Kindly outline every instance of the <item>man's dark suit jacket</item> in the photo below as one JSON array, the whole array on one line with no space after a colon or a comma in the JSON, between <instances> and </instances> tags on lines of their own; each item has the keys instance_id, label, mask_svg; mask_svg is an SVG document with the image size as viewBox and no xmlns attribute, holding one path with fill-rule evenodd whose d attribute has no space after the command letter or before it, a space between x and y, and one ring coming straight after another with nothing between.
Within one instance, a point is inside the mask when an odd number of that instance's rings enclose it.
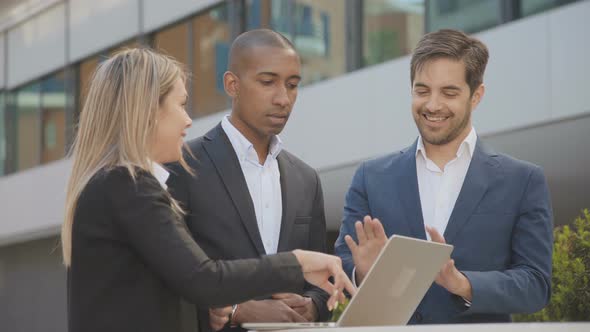
<instances>
[{"instance_id":1,"label":"man's dark suit jacket","mask_svg":"<svg viewBox=\"0 0 590 332\"><path fill-rule=\"evenodd\" d=\"M215 259L253 258L265 255L265 251L258 228L254 207L247 185L236 154L226 134L219 124L202 137L190 141L188 145L195 158L187 156L187 161L197 176L192 176L182 169L173 166L167 183L171 193L187 211L186 222L194 238L208 255ZM315 170L288 152L283 149L277 157L280 173L283 213L278 248L278 252L296 249L302 249L326 252L326 231L322 189L319 178ZM319 318L326 320L330 315L325 304L329 296L319 288L308 286L303 294L312 298L319 312ZM199 321L203 330L209 329L208 312L204 307L199 313ZM244 279L239 282L244 289L251 286Z\"/></svg>"},{"instance_id":2,"label":"man's dark suit jacket","mask_svg":"<svg viewBox=\"0 0 590 332\"><path fill-rule=\"evenodd\" d=\"M108 171L99 171L84 189L78 201L72 229L72 258L68 272L68 323L70 332L110 332L125 331L160 332L181 331L181 297L200 306L225 305L246 300L254 296L289 291L293 292L302 291L305 283L300 267L293 253L286 253L255 259L236 261L216 261L209 259L192 238L183 221L174 214L170 206L170 197L153 176L147 172L141 170L134 181L126 168L116 168Z\"/></svg>"}]
</instances>

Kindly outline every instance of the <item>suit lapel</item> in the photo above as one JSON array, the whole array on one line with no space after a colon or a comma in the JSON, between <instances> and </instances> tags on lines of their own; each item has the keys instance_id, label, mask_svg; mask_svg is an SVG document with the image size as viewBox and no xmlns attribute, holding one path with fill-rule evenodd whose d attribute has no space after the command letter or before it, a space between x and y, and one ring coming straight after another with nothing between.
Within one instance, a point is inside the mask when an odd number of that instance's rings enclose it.
<instances>
[{"instance_id":1,"label":"suit lapel","mask_svg":"<svg viewBox=\"0 0 590 332\"><path fill-rule=\"evenodd\" d=\"M481 200L488 188L490 183L495 177L499 164L494 158L496 154L484 146L478 137L474 154L467 173L464 182L445 231L444 236L447 243L452 243L459 231L466 223Z\"/></svg>"},{"instance_id":2,"label":"suit lapel","mask_svg":"<svg viewBox=\"0 0 590 332\"><path fill-rule=\"evenodd\" d=\"M220 124L206 135L203 145L206 151L213 163L238 212L250 238L260 255L266 254L259 231L254 208L248 187L235 152L230 142Z\"/></svg>"},{"instance_id":3,"label":"suit lapel","mask_svg":"<svg viewBox=\"0 0 590 332\"><path fill-rule=\"evenodd\" d=\"M401 201L402 209L406 215L406 219L412 236L416 238L426 239L419 191L417 178L416 161L415 153L417 144L417 139L412 146L402 151L401 170L391 170L396 176L395 183L398 191L397 195Z\"/></svg>"},{"instance_id":4,"label":"suit lapel","mask_svg":"<svg viewBox=\"0 0 590 332\"><path fill-rule=\"evenodd\" d=\"M296 172L292 171L293 165L291 161L285 153L281 152L277 157L280 174L281 189L282 195L282 216L279 241L277 251L279 252L284 251L289 249L289 242L291 231L295 218L297 197L300 197L300 186L295 176Z\"/></svg>"}]
</instances>

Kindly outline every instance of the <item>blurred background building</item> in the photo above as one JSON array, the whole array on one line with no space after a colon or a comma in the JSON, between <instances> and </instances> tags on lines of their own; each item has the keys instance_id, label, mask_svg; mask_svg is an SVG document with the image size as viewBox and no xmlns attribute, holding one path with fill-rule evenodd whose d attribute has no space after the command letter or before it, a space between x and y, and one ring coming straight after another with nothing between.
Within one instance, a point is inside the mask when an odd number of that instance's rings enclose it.
<instances>
[{"instance_id":1,"label":"blurred background building","mask_svg":"<svg viewBox=\"0 0 590 332\"><path fill-rule=\"evenodd\" d=\"M358 162L406 147L418 136L410 112L409 53L424 33L442 28L456 28L475 34L489 46L491 56L484 82L487 88L485 98L474 114L474 123L479 135L494 149L543 166L550 185L556 224L568 223L584 207L590 207L590 61L590 43L587 35L590 30L590 1L538 0L171 0L1 0L0 5L0 331L66 331L66 280L58 240L70 163L64 157L76 131L76 123L92 73L98 64L119 48L145 45L158 48L184 62L191 72L189 114L195 119L188 138L198 137L219 122L230 106L221 83L231 41L243 31L264 26L281 32L293 41L302 58L303 83L295 109L283 135L287 148L318 169L324 186L330 248L338 230L346 190Z\"/></svg>"}]
</instances>

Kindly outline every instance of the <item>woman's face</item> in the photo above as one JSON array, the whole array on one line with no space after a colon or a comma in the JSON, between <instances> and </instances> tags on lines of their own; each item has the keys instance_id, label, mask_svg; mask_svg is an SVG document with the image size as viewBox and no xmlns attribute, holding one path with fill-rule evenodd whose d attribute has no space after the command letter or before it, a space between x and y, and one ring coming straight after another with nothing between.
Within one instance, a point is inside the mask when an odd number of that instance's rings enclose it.
<instances>
[{"instance_id":1,"label":"woman's face","mask_svg":"<svg viewBox=\"0 0 590 332\"><path fill-rule=\"evenodd\" d=\"M155 140L152 151L152 160L161 164L178 161L182 155L182 147L187 128L191 127L192 121L185 110L188 95L183 81L179 78L174 84L171 90L164 98L159 107L156 117L157 121L156 126Z\"/></svg>"}]
</instances>

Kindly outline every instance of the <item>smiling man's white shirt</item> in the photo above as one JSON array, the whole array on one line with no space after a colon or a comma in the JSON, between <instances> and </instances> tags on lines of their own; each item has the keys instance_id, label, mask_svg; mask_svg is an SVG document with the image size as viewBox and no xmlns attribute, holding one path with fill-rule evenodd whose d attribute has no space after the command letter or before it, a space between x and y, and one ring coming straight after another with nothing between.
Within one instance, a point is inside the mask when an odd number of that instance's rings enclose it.
<instances>
[{"instance_id":1,"label":"smiling man's white shirt","mask_svg":"<svg viewBox=\"0 0 590 332\"><path fill-rule=\"evenodd\" d=\"M447 163L442 170L431 160L427 157L422 137L419 137L416 152L416 167L419 193L424 225L435 228L442 235L445 231L449 220L460 192L469 167L471 162L477 141L477 135L473 127L470 132L460 145L456 153L456 157ZM426 232L427 239L430 240L430 235Z\"/></svg>"}]
</instances>

